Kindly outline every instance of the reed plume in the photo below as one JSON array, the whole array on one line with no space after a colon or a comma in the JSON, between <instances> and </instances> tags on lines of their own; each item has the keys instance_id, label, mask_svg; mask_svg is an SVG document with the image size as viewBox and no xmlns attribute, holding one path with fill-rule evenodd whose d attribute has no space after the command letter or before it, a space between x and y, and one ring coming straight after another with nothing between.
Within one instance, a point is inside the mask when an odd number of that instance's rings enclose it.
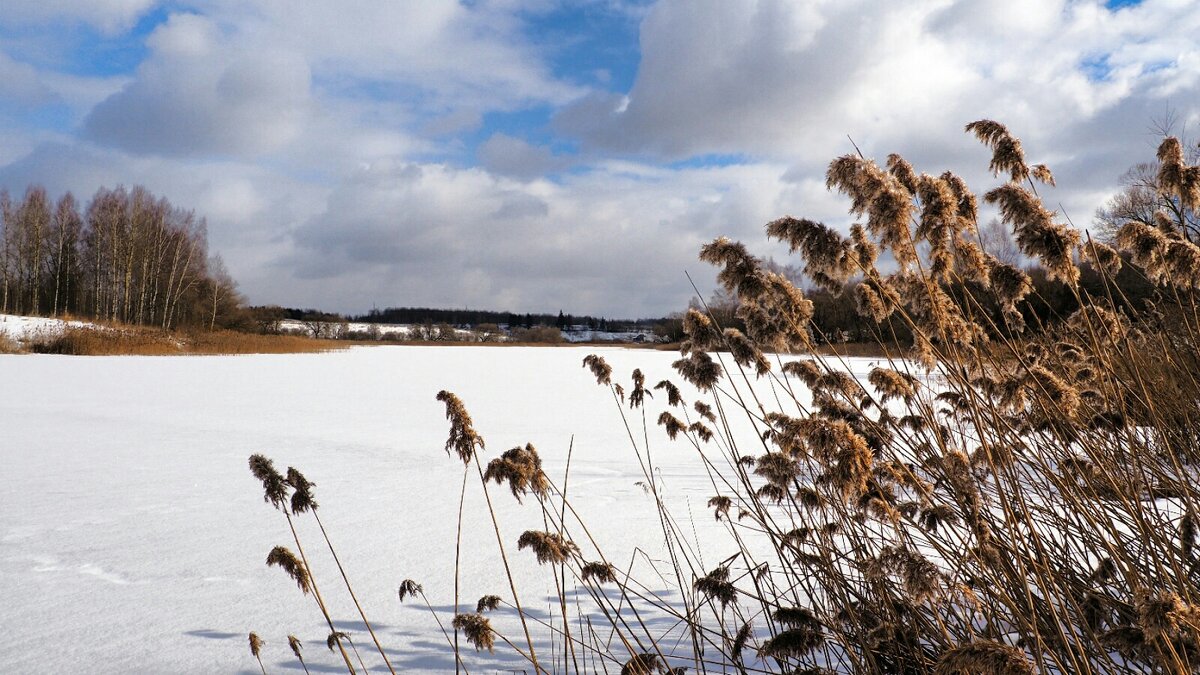
<instances>
[{"instance_id":1,"label":"reed plume","mask_svg":"<svg viewBox=\"0 0 1200 675\"><path fill-rule=\"evenodd\" d=\"M643 406L645 396L650 395L645 388L645 377L640 369L634 369L632 374L633 386L629 396L629 404L631 409Z\"/></svg>"},{"instance_id":2,"label":"reed plume","mask_svg":"<svg viewBox=\"0 0 1200 675\"><path fill-rule=\"evenodd\" d=\"M589 354L583 358L583 365L591 370L592 374L596 377L597 384L604 385L610 385L611 381L612 369L603 358L594 354Z\"/></svg>"},{"instance_id":3,"label":"reed plume","mask_svg":"<svg viewBox=\"0 0 1200 675\"><path fill-rule=\"evenodd\" d=\"M486 650L490 652L493 651L495 641L494 632L488 619L479 613L460 613L455 616L451 625L457 630L461 630L469 643L473 645L478 651Z\"/></svg>"},{"instance_id":4,"label":"reed plume","mask_svg":"<svg viewBox=\"0 0 1200 675\"><path fill-rule=\"evenodd\" d=\"M1037 672L1021 650L1005 644L989 640L981 640L973 643L957 646L948 650L939 658L934 670L937 675L1032 675Z\"/></svg>"},{"instance_id":5,"label":"reed plume","mask_svg":"<svg viewBox=\"0 0 1200 675\"><path fill-rule=\"evenodd\" d=\"M623 665L619 675L650 675L665 671L658 655L654 653L647 652L634 655L627 661Z\"/></svg>"},{"instance_id":6,"label":"reed plume","mask_svg":"<svg viewBox=\"0 0 1200 675\"><path fill-rule=\"evenodd\" d=\"M1188 166L1185 161L1182 145L1177 137L1168 137L1163 140L1158 149L1159 170L1157 180L1160 193L1177 198L1183 207L1190 210L1196 210L1200 205L1200 166Z\"/></svg>"},{"instance_id":7,"label":"reed plume","mask_svg":"<svg viewBox=\"0 0 1200 675\"><path fill-rule=\"evenodd\" d=\"M819 626L814 624L780 631L773 637L763 642L759 650L759 654L764 657L769 657L781 662L787 659L800 658L817 648L823 643L823 633Z\"/></svg>"},{"instance_id":8,"label":"reed plume","mask_svg":"<svg viewBox=\"0 0 1200 675\"><path fill-rule=\"evenodd\" d=\"M580 574L581 579L585 582L593 579L598 583L615 583L617 579L614 566L605 562L588 562L581 567Z\"/></svg>"},{"instance_id":9,"label":"reed plume","mask_svg":"<svg viewBox=\"0 0 1200 675\"><path fill-rule=\"evenodd\" d=\"M1030 176L1030 170L1026 163L1023 149L1021 143L1016 137L1012 136L1004 125L994 121L984 119L967 124L964 130L975 135L978 140L992 149L993 155L989 168L996 176L1007 174L1014 183L1024 180Z\"/></svg>"},{"instance_id":10,"label":"reed plume","mask_svg":"<svg viewBox=\"0 0 1200 675\"><path fill-rule=\"evenodd\" d=\"M289 634L287 637L289 645L293 653L300 663L306 674L310 673L302 655L302 642L294 635Z\"/></svg>"},{"instance_id":11,"label":"reed plume","mask_svg":"<svg viewBox=\"0 0 1200 675\"><path fill-rule=\"evenodd\" d=\"M735 636L730 649L730 659L736 664L742 664L742 654L749 640L753 634L753 623L747 620L738 631Z\"/></svg>"},{"instance_id":12,"label":"reed plume","mask_svg":"<svg viewBox=\"0 0 1200 675\"><path fill-rule=\"evenodd\" d=\"M985 201L998 205L1003 221L1013 226L1018 246L1027 255L1040 261L1050 277L1068 284L1075 284L1079 277L1079 270L1074 264L1072 256L1080 241L1080 234L1069 227L1052 222L1055 214L1045 209L1040 200L1028 190L1015 183L1010 183L986 192Z\"/></svg>"},{"instance_id":13,"label":"reed plume","mask_svg":"<svg viewBox=\"0 0 1200 675\"><path fill-rule=\"evenodd\" d=\"M908 228L914 209L911 193L893 176L880 169L874 162L855 155L844 155L831 162L826 174L826 183L828 187L837 189L851 198L850 214L867 216L866 228L876 240L881 249L891 250L902 270L917 260L916 250Z\"/></svg>"},{"instance_id":14,"label":"reed plume","mask_svg":"<svg viewBox=\"0 0 1200 675\"><path fill-rule=\"evenodd\" d=\"M714 509L714 515L717 520L721 520L723 516L727 517L732 504L731 497L719 495L710 498L707 503L709 507Z\"/></svg>"},{"instance_id":15,"label":"reed plume","mask_svg":"<svg viewBox=\"0 0 1200 675\"><path fill-rule=\"evenodd\" d=\"M577 555L581 552L576 544L556 533L531 530L523 533L518 540L518 551L529 547L533 550L540 564L550 563L555 564L563 563L573 555Z\"/></svg>"},{"instance_id":16,"label":"reed plume","mask_svg":"<svg viewBox=\"0 0 1200 675\"><path fill-rule=\"evenodd\" d=\"M254 632L250 632L248 636L250 650L252 654L257 660L264 675L266 674L265 667L262 662L260 653L262 646L266 643Z\"/></svg>"},{"instance_id":17,"label":"reed plume","mask_svg":"<svg viewBox=\"0 0 1200 675\"><path fill-rule=\"evenodd\" d=\"M713 431L707 426L701 422L697 421L689 424L686 430L694 434L703 442L707 443L711 441L714 436Z\"/></svg>"},{"instance_id":18,"label":"reed plume","mask_svg":"<svg viewBox=\"0 0 1200 675\"><path fill-rule=\"evenodd\" d=\"M729 580L729 566L719 566L703 576L696 579L693 583L693 589L709 598L718 602L722 608L734 602L737 596L737 589Z\"/></svg>"},{"instance_id":19,"label":"reed plume","mask_svg":"<svg viewBox=\"0 0 1200 675\"><path fill-rule=\"evenodd\" d=\"M451 424L449 435L445 448L448 455L457 455L465 464L469 464L477 449L482 450L485 446L483 438L475 431L471 418L461 400L453 393L443 390L438 393L436 399L445 403L446 409L446 416Z\"/></svg>"},{"instance_id":20,"label":"reed plume","mask_svg":"<svg viewBox=\"0 0 1200 675\"><path fill-rule=\"evenodd\" d=\"M423 586L411 579L406 579L398 586L398 595L400 602L404 602L408 597L417 595L423 593Z\"/></svg>"},{"instance_id":21,"label":"reed plume","mask_svg":"<svg viewBox=\"0 0 1200 675\"><path fill-rule=\"evenodd\" d=\"M477 601L476 613L482 614L485 611L493 611L498 608L501 602L501 598L496 595L484 595Z\"/></svg>"},{"instance_id":22,"label":"reed plume","mask_svg":"<svg viewBox=\"0 0 1200 675\"><path fill-rule=\"evenodd\" d=\"M681 405L684 403L680 390L676 385L668 380L663 380L654 386L654 390L664 390L668 398L668 405L673 407ZM697 404L702 405L698 402Z\"/></svg>"},{"instance_id":23,"label":"reed plume","mask_svg":"<svg viewBox=\"0 0 1200 675\"><path fill-rule=\"evenodd\" d=\"M718 382L722 373L722 368L706 352L692 352L689 356L675 361L672 365L684 379L702 391L710 391Z\"/></svg>"},{"instance_id":24,"label":"reed plume","mask_svg":"<svg viewBox=\"0 0 1200 675\"><path fill-rule=\"evenodd\" d=\"M911 402L916 395L917 379L909 374L887 368L874 367L867 378L879 395L880 402L885 404L892 398L900 399L907 403Z\"/></svg>"},{"instance_id":25,"label":"reed plume","mask_svg":"<svg viewBox=\"0 0 1200 675\"><path fill-rule=\"evenodd\" d=\"M345 640L349 641L349 637L345 632L339 631L332 631L327 637L326 644L329 651L332 652L336 646L338 646L341 640Z\"/></svg>"},{"instance_id":26,"label":"reed plume","mask_svg":"<svg viewBox=\"0 0 1200 675\"><path fill-rule=\"evenodd\" d=\"M493 481L497 483L508 483L513 496L520 502L523 495L531 492L540 500L544 499L548 490L549 482L543 471L540 457L532 444L527 444L524 448L516 447L507 451L500 457L489 462L483 477L485 481Z\"/></svg>"},{"instance_id":27,"label":"reed plume","mask_svg":"<svg viewBox=\"0 0 1200 675\"><path fill-rule=\"evenodd\" d=\"M790 252L801 252L805 264L803 271L816 285L833 293L839 293L852 274L858 271L853 265L851 244L827 225L807 219L797 219L789 216L768 223L766 229L768 236L788 243Z\"/></svg>"},{"instance_id":28,"label":"reed plume","mask_svg":"<svg viewBox=\"0 0 1200 675\"><path fill-rule=\"evenodd\" d=\"M309 511L315 511L318 507L311 490L316 484L307 480L299 470L289 466L287 470L286 483L292 487L291 508L293 514L299 514Z\"/></svg>"},{"instance_id":29,"label":"reed plume","mask_svg":"<svg viewBox=\"0 0 1200 675\"><path fill-rule=\"evenodd\" d=\"M288 549L283 546L275 546L270 552L266 560L267 566L278 566L295 581L302 593L307 595L311 589L311 583L309 574L303 563Z\"/></svg>"},{"instance_id":30,"label":"reed plume","mask_svg":"<svg viewBox=\"0 0 1200 675\"><path fill-rule=\"evenodd\" d=\"M658 418L657 423L664 428L668 436L671 440L675 440L678 435L686 430L686 426L677 418L669 412L663 411Z\"/></svg>"},{"instance_id":31,"label":"reed plume","mask_svg":"<svg viewBox=\"0 0 1200 675\"><path fill-rule=\"evenodd\" d=\"M262 482L264 490L264 501L271 504L277 508L283 509L287 498L287 485L283 476L274 468L272 460L260 454L254 454L249 457L249 468L253 475Z\"/></svg>"}]
</instances>

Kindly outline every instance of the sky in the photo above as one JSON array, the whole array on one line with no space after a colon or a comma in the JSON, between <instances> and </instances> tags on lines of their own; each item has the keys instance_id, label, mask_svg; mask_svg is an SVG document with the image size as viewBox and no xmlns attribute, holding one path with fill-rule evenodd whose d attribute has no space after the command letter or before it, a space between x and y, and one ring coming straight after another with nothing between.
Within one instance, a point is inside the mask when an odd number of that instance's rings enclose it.
<instances>
[{"instance_id":1,"label":"sky","mask_svg":"<svg viewBox=\"0 0 1200 675\"><path fill-rule=\"evenodd\" d=\"M693 294L711 291L714 273L695 258L701 244L724 234L779 262L795 262L779 244L766 241L763 225L783 215L817 219L847 231L847 199L826 189L823 174L831 159L857 148L880 161L896 151L925 173L957 172L980 194L998 183L987 171L988 151L962 131L966 122L997 119L1022 139L1030 163L1048 163L1059 182L1045 200L1078 227L1086 227L1130 165L1152 159L1163 119L1189 137L1200 120L1200 0L627 0L295 1L289 0L5 0L0 17L0 186L20 195L31 183L86 199L103 186L140 184L207 219L211 253L219 253L248 301L353 313L393 305L650 317L682 309Z\"/></svg>"}]
</instances>

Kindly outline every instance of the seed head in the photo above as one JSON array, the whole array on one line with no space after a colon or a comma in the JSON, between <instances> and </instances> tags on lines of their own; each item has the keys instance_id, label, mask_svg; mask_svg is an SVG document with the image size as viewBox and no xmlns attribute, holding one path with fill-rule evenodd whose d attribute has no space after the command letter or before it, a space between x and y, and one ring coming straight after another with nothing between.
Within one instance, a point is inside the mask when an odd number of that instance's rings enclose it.
<instances>
[{"instance_id":1,"label":"seed head","mask_svg":"<svg viewBox=\"0 0 1200 675\"><path fill-rule=\"evenodd\" d=\"M741 655L749 639L753 633L752 622L746 621L736 635L731 647L730 656L735 663L741 662Z\"/></svg>"},{"instance_id":2,"label":"seed head","mask_svg":"<svg viewBox=\"0 0 1200 675\"><path fill-rule=\"evenodd\" d=\"M805 219L796 219L788 216L767 224L766 229L768 236L788 243L790 252L800 252L805 262L804 272L815 284L833 293L838 293L851 275L858 271L853 265L851 244L831 228L821 223Z\"/></svg>"},{"instance_id":3,"label":"seed head","mask_svg":"<svg viewBox=\"0 0 1200 675\"><path fill-rule=\"evenodd\" d=\"M723 565L716 568L704 576L696 579L693 584L694 590L718 602L723 608L736 599L737 591L733 584L729 582L729 568Z\"/></svg>"},{"instance_id":4,"label":"seed head","mask_svg":"<svg viewBox=\"0 0 1200 675\"><path fill-rule=\"evenodd\" d=\"M672 364L682 377L694 386L703 391L710 391L720 379L722 372L720 365L715 362L705 352L692 352L690 356L677 360Z\"/></svg>"},{"instance_id":5,"label":"seed head","mask_svg":"<svg viewBox=\"0 0 1200 675\"><path fill-rule=\"evenodd\" d=\"M710 442L714 435L710 428L701 422L697 421L690 424L687 428L688 431L693 433L705 443Z\"/></svg>"},{"instance_id":6,"label":"seed head","mask_svg":"<svg viewBox=\"0 0 1200 675\"><path fill-rule=\"evenodd\" d=\"M881 403L885 403L892 398L899 398L908 403L916 394L917 379L909 374L886 368L876 367L869 373L868 380L875 388L879 394Z\"/></svg>"},{"instance_id":7,"label":"seed head","mask_svg":"<svg viewBox=\"0 0 1200 675\"><path fill-rule=\"evenodd\" d=\"M660 662L658 654L648 652L635 655L628 661L623 666L620 672L621 675L650 675L664 670Z\"/></svg>"},{"instance_id":8,"label":"seed head","mask_svg":"<svg viewBox=\"0 0 1200 675\"><path fill-rule=\"evenodd\" d=\"M332 652L341 640L351 641L349 637L345 632L339 631L332 631L327 637L326 644L329 651Z\"/></svg>"},{"instance_id":9,"label":"seed head","mask_svg":"<svg viewBox=\"0 0 1200 675\"><path fill-rule=\"evenodd\" d=\"M455 616L451 625L457 630L461 630L468 641L478 650L487 649L490 653L494 647L494 632L488 619L479 613L462 613Z\"/></svg>"},{"instance_id":10,"label":"seed head","mask_svg":"<svg viewBox=\"0 0 1200 675\"><path fill-rule=\"evenodd\" d=\"M557 564L565 562L569 557L580 553L578 546L569 540L556 533L530 530L523 533L518 540L518 550L523 550L528 547L534 551L540 564L552 563Z\"/></svg>"},{"instance_id":11,"label":"seed head","mask_svg":"<svg viewBox=\"0 0 1200 675\"><path fill-rule=\"evenodd\" d=\"M288 467L286 481L292 488L291 507L293 514L299 514L310 510L314 511L319 507L312 494L311 489L316 484L307 480L300 471L292 467Z\"/></svg>"},{"instance_id":12,"label":"seed head","mask_svg":"<svg viewBox=\"0 0 1200 675\"><path fill-rule=\"evenodd\" d=\"M605 562L588 562L581 567L581 577L584 582L595 579L597 583L616 583L616 571L613 565Z\"/></svg>"},{"instance_id":13,"label":"seed head","mask_svg":"<svg viewBox=\"0 0 1200 675\"><path fill-rule=\"evenodd\" d=\"M476 612L481 614L485 611L493 611L498 608L501 602L501 598L496 595L485 595L478 600L477 605Z\"/></svg>"},{"instance_id":14,"label":"seed head","mask_svg":"<svg viewBox=\"0 0 1200 675\"><path fill-rule=\"evenodd\" d=\"M264 500L277 508L283 509L287 498L287 485L283 476L274 468L272 460L260 454L254 454L249 457L249 468L253 475L262 482L264 489Z\"/></svg>"},{"instance_id":15,"label":"seed head","mask_svg":"<svg viewBox=\"0 0 1200 675\"><path fill-rule=\"evenodd\" d=\"M760 656L773 658L781 662L787 659L801 658L821 645L823 641L823 634L819 626L805 626L781 631L771 638L764 642L759 650Z\"/></svg>"},{"instance_id":16,"label":"seed head","mask_svg":"<svg viewBox=\"0 0 1200 675\"><path fill-rule=\"evenodd\" d=\"M938 660L934 671L936 675L965 675L969 674L988 675L1033 675L1036 671L1023 652L1016 648L999 642L988 640L981 640L976 642L955 647L944 652Z\"/></svg>"},{"instance_id":17,"label":"seed head","mask_svg":"<svg viewBox=\"0 0 1200 675\"><path fill-rule=\"evenodd\" d=\"M499 484L507 482L513 495L520 502L523 495L531 492L540 500L545 497L550 483L543 471L540 457L532 444L527 444L524 448L516 447L507 451L500 457L490 461L484 474L484 481L494 481Z\"/></svg>"},{"instance_id":18,"label":"seed head","mask_svg":"<svg viewBox=\"0 0 1200 675\"><path fill-rule=\"evenodd\" d=\"M402 603L407 597L417 595L423 593L423 586L411 579L406 579L399 585L398 592L399 599Z\"/></svg>"},{"instance_id":19,"label":"seed head","mask_svg":"<svg viewBox=\"0 0 1200 675\"><path fill-rule=\"evenodd\" d=\"M683 404L683 400L680 391L676 385L668 380L663 380L654 386L654 390L662 389L666 391L668 398L668 404L671 406L677 406Z\"/></svg>"},{"instance_id":20,"label":"seed head","mask_svg":"<svg viewBox=\"0 0 1200 675\"><path fill-rule=\"evenodd\" d=\"M276 546L270 552L266 560L267 566L278 566L294 580L302 593L308 594L310 587L310 581L308 572L304 565L290 550L283 546Z\"/></svg>"},{"instance_id":21,"label":"seed head","mask_svg":"<svg viewBox=\"0 0 1200 675\"><path fill-rule=\"evenodd\" d=\"M663 411L657 420L659 425L664 427L667 434L671 440L675 440L679 433L685 431L686 427L682 422L667 411Z\"/></svg>"},{"instance_id":22,"label":"seed head","mask_svg":"<svg viewBox=\"0 0 1200 675\"><path fill-rule=\"evenodd\" d=\"M596 377L598 385L607 385L611 384L612 369L603 358L594 354L589 354L583 358L583 365L591 370L592 374Z\"/></svg>"},{"instance_id":23,"label":"seed head","mask_svg":"<svg viewBox=\"0 0 1200 675\"><path fill-rule=\"evenodd\" d=\"M633 388L629 396L630 409L642 406L644 401L644 397L649 394L644 388L645 377L640 369L635 369L632 374L633 384Z\"/></svg>"},{"instance_id":24,"label":"seed head","mask_svg":"<svg viewBox=\"0 0 1200 675\"><path fill-rule=\"evenodd\" d=\"M474 430L472 420L461 400L451 392L443 390L437 395L436 399L445 403L446 409L446 416L450 423L450 431L445 447L447 454L455 453L465 464L469 464L477 449L483 449L485 444L481 436Z\"/></svg>"},{"instance_id":25,"label":"seed head","mask_svg":"<svg viewBox=\"0 0 1200 675\"><path fill-rule=\"evenodd\" d=\"M727 517L732 504L731 497L719 495L710 498L707 503L709 507L714 508L714 514L717 521L721 520L723 516Z\"/></svg>"},{"instance_id":26,"label":"seed head","mask_svg":"<svg viewBox=\"0 0 1200 675\"><path fill-rule=\"evenodd\" d=\"M304 661L301 653L302 647L302 641L294 635L289 634L287 637L289 646L298 660Z\"/></svg>"},{"instance_id":27,"label":"seed head","mask_svg":"<svg viewBox=\"0 0 1200 675\"><path fill-rule=\"evenodd\" d=\"M983 143L993 149L993 156L989 167L994 175L1008 174L1013 182L1022 181L1031 174L1026 162L1020 141L1011 135L1005 126L992 120L979 120L966 125L966 131L972 133Z\"/></svg>"},{"instance_id":28,"label":"seed head","mask_svg":"<svg viewBox=\"0 0 1200 675\"><path fill-rule=\"evenodd\" d=\"M266 643L254 632L250 632L248 638L250 651L255 658L259 658L262 646Z\"/></svg>"}]
</instances>

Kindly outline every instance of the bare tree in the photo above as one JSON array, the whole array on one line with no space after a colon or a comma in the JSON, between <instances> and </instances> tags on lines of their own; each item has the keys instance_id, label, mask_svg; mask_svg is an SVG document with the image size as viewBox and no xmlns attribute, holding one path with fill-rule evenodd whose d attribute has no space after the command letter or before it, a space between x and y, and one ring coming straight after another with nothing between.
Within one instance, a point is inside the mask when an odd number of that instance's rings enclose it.
<instances>
[{"instance_id":1,"label":"bare tree","mask_svg":"<svg viewBox=\"0 0 1200 675\"><path fill-rule=\"evenodd\" d=\"M234 300L234 305L239 305L237 296L236 283L229 274L220 254L208 258L208 278L205 284L211 310L209 330L215 330L215 325L219 309L223 307L228 310L229 301Z\"/></svg>"},{"instance_id":2,"label":"bare tree","mask_svg":"<svg viewBox=\"0 0 1200 675\"><path fill-rule=\"evenodd\" d=\"M1021 257L1020 250L1015 241L1012 233L1008 226L995 217L979 228L979 236L983 249L1003 263L1016 266Z\"/></svg>"},{"instance_id":3,"label":"bare tree","mask_svg":"<svg viewBox=\"0 0 1200 675\"><path fill-rule=\"evenodd\" d=\"M53 300L51 308L52 315L57 316L60 310L70 314L73 306L69 300L74 296L79 273L78 262L78 250L82 227L82 221L73 195L68 191L57 203L49 237L53 244L53 257L51 274L53 279Z\"/></svg>"},{"instance_id":4,"label":"bare tree","mask_svg":"<svg viewBox=\"0 0 1200 675\"><path fill-rule=\"evenodd\" d=\"M1200 214L1160 182L1161 163L1157 161L1136 164L1124 173L1119 180L1120 190L1098 209L1094 219L1100 239L1111 241L1124 224L1134 221L1152 224L1156 222L1156 213L1163 213L1183 237L1194 243L1200 243ZM1177 135L1181 143L1186 163L1194 165L1200 162L1200 145L1189 139L1186 127L1180 124L1176 113L1168 110L1163 117L1153 122L1149 133L1161 140Z\"/></svg>"}]
</instances>

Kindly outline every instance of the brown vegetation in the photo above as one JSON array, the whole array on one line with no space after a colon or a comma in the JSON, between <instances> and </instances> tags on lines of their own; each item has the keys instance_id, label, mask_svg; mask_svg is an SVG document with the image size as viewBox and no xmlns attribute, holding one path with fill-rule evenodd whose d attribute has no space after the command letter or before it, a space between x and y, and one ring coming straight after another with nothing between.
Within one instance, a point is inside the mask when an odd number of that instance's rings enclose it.
<instances>
[{"instance_id":1,"label":"brown vegetation","mask_svg":"<svg viewBox=\"0 0 1200 675\"><path fill-rule=\"evenodd\" d=\"M60 332L33 340L26 347L33 353L87 356L110 355L193 355L311 353L346 348L349 344L288 335L266 335L223 330L215 331L176 332L136 326L97 326L93 327L66 327Z\"/></svg>"},{"instance_id":2,"label":"brown vegetation","mask_svg":"<svg viewBox=\"0 0 1200 675\"><path fill-rule=\"evenodd\" d=\"M848 196L853 214L866 220L846 238L822 223L785 217L768 225L768 232L805 256L807 273L835 289L856 282L871 338L886 355L863 382L850 375L839 356L787 357L779 352L812 348L814 304L739 243L720 238L703 248L701 258L720 267L719 280L737 300L732 327L720 315L694 308L680 319L685 338L675 369L695 390L660 382L669 410L647 411L643 374L633 373L630 398L603 357L588 356L582 364L611 396L629 431L657 419L674 441L692 446L714 482L708 505L736 543L728 551L703 552L710 566L701 566L688 531L663 504L664 478L652 458L649 433L628 435L660 522L668 557L651 580L620 575L575 513L564 489L542 473L532 445L508 451L483 471L485 445L459 397L441 392L450 426L447 453L478 473L525 644L514 644L479 613L455 613L446 642L458 655L458 630L479 650L507 644L538 673L604 671L628 673L704 672L1071 673L1180 673L1200 671L1200 582L1196 517L1200 507L1200 253L1169 209L1123 225L1116 239L1124 259L1114 259L1048 209L1037 190L1054 182L1048 167L1027 164L1022 144L999 123L984 120L967 127L993 151L991 169L1004 184L984 194L1014 233L1022 253L1040 266L1042 281L992 255L979 238L975 195L953 173L920 174L900 157L889 157L885 168L854 154L833 161L827 182ZM506 554L514 543L552 576L559 593L557 615L543 619L523 610ZM488 492L488 478L508 485L516 499L533 492L545 526L505 540ZM1160 191L1191 208L1200 200L1200 166L1187 165L1170 139L1160 148ZM567 603L572 585L588 595L606 621L584 628ZM675 621L674 633L629 617L635 599ZM543 622L558 647L539 660L526 620ZM1117 265L1155 291L1147 298L1130 299L1116 279ZM1071 309L1051 322L1021 309L1023 303ZM890 251L899 269L883 271L875 263L881 251ZM1087 289L1082 260L1096 261L1094 290ZM275 478L252 458L270 494ZM753 379L770 387L770 399L757 399ZM733 418L756 432L737 437ZM893 344L911 345L900 359ZM1044 295L1069 296L1069 305Z\"/></svg>"}]
</instances>

